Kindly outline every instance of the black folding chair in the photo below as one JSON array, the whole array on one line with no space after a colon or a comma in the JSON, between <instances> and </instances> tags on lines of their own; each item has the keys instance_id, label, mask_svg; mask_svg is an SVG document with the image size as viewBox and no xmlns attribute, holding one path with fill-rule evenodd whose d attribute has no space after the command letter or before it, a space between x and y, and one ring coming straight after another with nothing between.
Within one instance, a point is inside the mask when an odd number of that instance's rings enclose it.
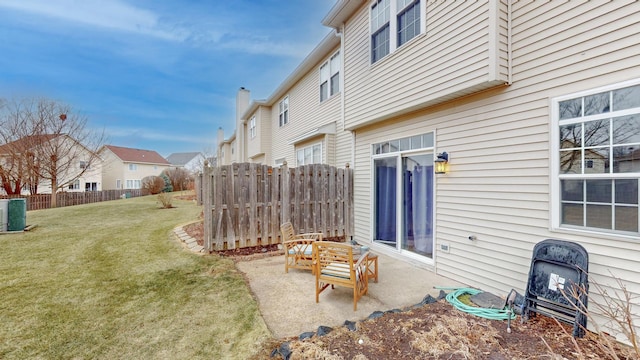
<instances>
[{"instance_id":1,"label":"black folding chair","mask_svg":"<svg viewBox=\"0 0 640 360\"><path fill-rule=\"evenodd\" d=\"M523 321L528 320L530 316L539 313L573 325L573 337L583 337L586 326L587 317L580 309L586 310L588 298L588 254L582 246L576 243L561 240L545 239L534 246L525 296L523 316ZM581 288L572 288L577 286Z\"/></svg>"}]
</instances>

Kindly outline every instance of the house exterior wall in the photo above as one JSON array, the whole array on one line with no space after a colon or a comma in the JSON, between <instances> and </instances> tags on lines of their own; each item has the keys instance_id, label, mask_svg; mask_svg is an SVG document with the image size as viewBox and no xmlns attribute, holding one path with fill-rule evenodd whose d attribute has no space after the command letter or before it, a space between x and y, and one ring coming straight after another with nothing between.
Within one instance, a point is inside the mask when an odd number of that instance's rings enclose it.
<instances>
[{"instance_id":1,"label":"house exterior wall","mask_svg":"<svg viewBox=\"0 0 640 360\"><path fill-rule=\"evenodd\" d=\"M202 171L205 158L203 154L198 154L197 156L187 162L184 166L185 169L192 173L197 173Z\"/></svg>"},{"instance_id":2,"label":"house exterior wall","mask_svg":"<svg viewBox=\"0 0 640 360\"><path fill-rule=\"evenodd\" d=\"M426 33L420 34L385 57L371 64L369 13L369 1L364 4L346 23L344 34L345 60L345 129L354 129L370 123L493 87L508 83L507 2L495 0L474 2L425 1L421 13L426 19Z\"/></svg>"},{"instance_id":3,"label":"house exterior wall","mask_svg":"<svg viewBox=\"0 0 640 360\"><path fill-rule=\"evenodd\" d=\"M320 66L341 49L337 47L332 50L297 82L291 87L285 95L274 102L271 108L271 139L282 139L271 143L271 154L273 161L285 158L290 167L296 163L295 150L298 143L307 141L308 137L298 140L300 136L332 123L342 123L341 116L341 91L320 103ZM289 96L289 123L281 127L279 125L279 103L285 96ZM327 145L323 140L323 153ZM324 155L322 159L328 159Z\"/></svg>"},{"instance_id":4,"label":"house exterior wall","mask_svg":"<svg viewBox=\"0 0 640 360\"><path fill-rule=\"evenodd\" d=\"M399 85L386 84L379 95L367 90L379 78L411 86L411 80L401 71L395 71L385 63L371 67L363 60L368 47L366 7L346 24L346 74L347 84L345 109L348 127L355 127L355 238L360 241L372 241L371 144L382 141L430 131L435 131L435 153L446 151L450 154L448 174L435 176L435 270L439 274L487 291L506 294L512 287L523 293L526 284L533 246L541 240L552 238L577 242L585 247L590 257L590 277L606 288L616 288L612 275L622 280L635 298L632 313L639 312L640 279L637 275L640 243L637 238L602 232L557 229L553 227L552 205L559 200L551 197L551 189L556 182L550 159L558 154L552 148L552 98L640 78L640 3L631 1L609 2L531 2L512 2L512 84L415 110L413 106L416 93L428 98L446 83L458 84L457 79L476 79L457 69L452 57L445 55L442 63L431 57L429 49L443 49L444 44L464 44L455 56L470 67L470 75L478 72L469 61L487 62L476 49L486 47L485 35L481 35L483 27L471 20L487 12L476 2L429 2L426 21L432 23L432 28L411 47L384 60L391 64L400 64L394 57L420 65L432 64L439 73L423 77L423 82L406 91L406 100L399 99ZM403 109L414 111L380 121L386 114L403 113ZM440 251L441 243L449 245L449 252ZM458 53L468 47L472 57ZM446 22L433 16L451 16ZM372 250L387 250L372 243ZM447 62L453 71L443 71ZM478 240L469 241L471 234ZM456 7L445 11L443 7Z\"/></svg>"},{"instance_id":5,"label":"house exterior wall","mask_svg":"<svg viewBox=\"0 0 640 360\"><path fill-rule=\"evenodd\" d=\"M270 107L264 106L258 106L255 112L254 112L248 117L246 126L247 130L247 160L254 162L262 162L266 160L266 155L269 151L271 146L270 135L271 114ZM250 133L251 129L250 122L253 117L255 117L256 126L255 133L256 131L255 137L252 138ZM260 161L256 161L256 159L261 159Z\"/></svg>"},{"instance_id":6,"label":"house exterior wall","mask_svg":"<svg viewBox=\"0 0 640 360\"><path fill-rule=\"evenodd\" d=\"M86 184L90 184L91 191L102 191L102 162L100 158L94 158L91 162L90 166L77 180L78 188L70 188L71 185L77 182L71 180L71 178L75 177L82 171L80 161L87 161L92 157L87 150L81 150L76 154L74 156L76 157L75 166L65 173L59 174L58 180L58 186L64 186L56 191L71 192L82 192L86 191ZM43 194L49 194L52 192L51 181L47 180L48 181L41 181L38 187L38 193ZM79 154L87 154L82 156L78 155ZM66 159L61 162L69 161ZM91 184L95 184L94 188Z\"/></svg>"}]
</instances>

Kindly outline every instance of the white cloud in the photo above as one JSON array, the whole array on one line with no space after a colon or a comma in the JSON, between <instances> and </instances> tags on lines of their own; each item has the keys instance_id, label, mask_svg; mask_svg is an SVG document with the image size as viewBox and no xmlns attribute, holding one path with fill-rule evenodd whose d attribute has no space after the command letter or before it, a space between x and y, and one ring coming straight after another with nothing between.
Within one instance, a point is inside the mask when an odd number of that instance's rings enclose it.
<instances>
[{"instance_id":1,"label":"white cloud","mask_svg":"<svg viewBox=\"0 0 640 360\"><path fill-rule=\"evenodd\" d=\"M168 40L183 40L190 35L185 29L179 28L164 29L161 25L160 16L151 11L135 7L118 0L101 1L97 0L0 0L0 7L9 8L25 12L89 26L113 30L147 35Z\"/></svg>"}]
</instances>

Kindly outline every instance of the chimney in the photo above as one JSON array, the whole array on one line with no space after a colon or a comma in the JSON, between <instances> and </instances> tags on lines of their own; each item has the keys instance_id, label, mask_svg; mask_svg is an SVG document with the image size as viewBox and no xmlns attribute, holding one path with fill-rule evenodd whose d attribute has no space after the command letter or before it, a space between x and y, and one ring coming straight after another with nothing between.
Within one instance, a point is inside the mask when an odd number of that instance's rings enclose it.
<instances>
[{"instance_id":1,"label":"chimney","mask_svg":"<svg viewBox=\"0 0 640 360\"><path fill-rule=\"evenodd\" d=\"M245 156L246 141L245 138L245 127L242 121L242 116L249 107L250 103L250 91L242 86L238 91L236 98L236 130L237 158L238 162L242 162L246 161Z\"/></svg>"}]
</instances>

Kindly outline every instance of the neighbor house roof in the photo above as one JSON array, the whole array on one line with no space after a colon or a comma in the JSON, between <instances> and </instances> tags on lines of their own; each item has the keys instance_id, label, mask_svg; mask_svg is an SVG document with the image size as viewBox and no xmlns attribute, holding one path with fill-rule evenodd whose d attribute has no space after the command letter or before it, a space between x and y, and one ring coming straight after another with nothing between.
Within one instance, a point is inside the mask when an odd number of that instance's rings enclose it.
<instances>
[{"instance_id":1,"label":"neighbor house roof","mask_svg":"<svg viewBox=\"0 0 640 360\"><path fill-rule=\"evenodd\" d=\"M147 163L152 164L171 165L168 161L155 151L130 148L116 146L110 145L105 145L105 147L115 154L119 158L124 162Z\"/></svg>"},{"instance_id":2,"label":"neighbor house roof","mask_svg":"<svg viewBox=\"0 0 640 360\"><path fill-rule=\"evenodd\" d=\"M183 166L185 165L195 158L201 155L199 152L185 152L183 153L173 153L169 155L166 159L170 164L177 166Z\"/></svg>"},{"instance_id":3,"label":"neighbor house roof","mask_svg":"<svg viewBox=\"0 0 640 360\"><path fill-rule=\"evenodd\" d=\"M4 144L0 145L0 154L6 154L19 152L27 150L39 144L45 143L59 136L61 136L64 134L44 134L42 135L35 135L27 136L11 142Z\"/></svg>"}]
</instances>

